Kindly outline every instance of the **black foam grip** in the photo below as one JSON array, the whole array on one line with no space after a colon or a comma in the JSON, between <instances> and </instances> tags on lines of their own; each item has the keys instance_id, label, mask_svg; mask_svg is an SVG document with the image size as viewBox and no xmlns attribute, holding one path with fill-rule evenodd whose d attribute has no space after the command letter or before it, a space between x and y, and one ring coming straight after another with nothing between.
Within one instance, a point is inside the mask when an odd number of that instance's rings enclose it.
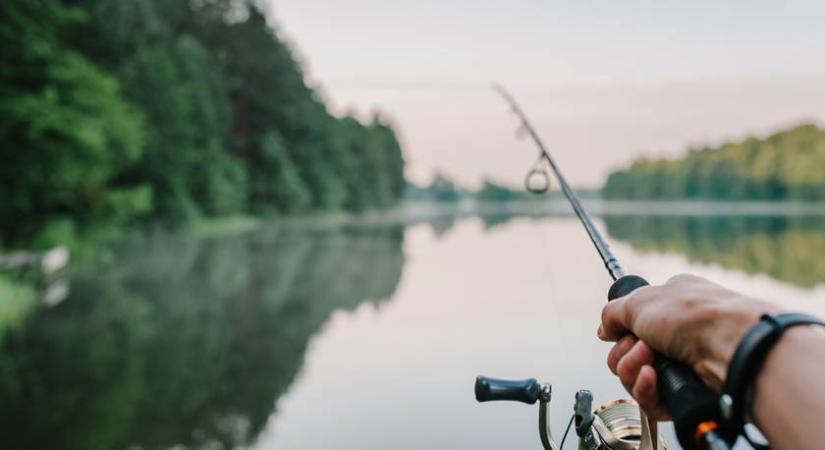
<instances>
[{"instance_id":1,"label":"black foam grip","mask_svg":"<svg viewBox=\"0 0 825 450\"><path fill-rule=\"evenodd\" d=\"M534 404L539 398L541 391L541 387L537 379L515 380L508 380L491 378L482 376L477 376L475 383L475 394L477 402L498 401L517 401L529 404Z\"/></svg>"},{"instance_id":2,"label":"black foam grip","mask_svg":"<svg viewBox=\"0 0 825 450\"><path fill-rule=\"evenodd\" d=\"M608 293L608 302L625 296L637 289L644 286L648 286L649 284L646 280L641 277L634 275L625 275L614 282L611 286Z\"/></svg>"},{"instance_id":3,"label":"black foam grip","mask_svg":"<svg viewBox=\"0 0 825 450\"><path fill-rule=\"evenodd\" d=\"M654 363L657 374L658 389L660 396L670 409L676 430L677 437L682 447L687 450L698 450L702 449L702 443L696 441L696 430L702 422L711 421L721 424L721 417L718 400L719 396L703 383L688 366L657 354Z\"/></svg>"},{"instance_id":4,"label":"black foam grip","mask_svg":"<svg viewBox=\"0 0 825 450\"><path fill-rule=\"evenodd\" d=\"M718 405L718 396L699 379L689 367L656 353L654 361L654 366L657 373L657 380L659 395L671 411L679 442L685 450L700 450L703 445L696 440L696 430L700 423L707 421L715 421L721 424L721 417ZM616 280L609 290L608 301L623 297L640 287L648 285L647 281L637 275L627 275Z\"/></svg>"}]
</instances>

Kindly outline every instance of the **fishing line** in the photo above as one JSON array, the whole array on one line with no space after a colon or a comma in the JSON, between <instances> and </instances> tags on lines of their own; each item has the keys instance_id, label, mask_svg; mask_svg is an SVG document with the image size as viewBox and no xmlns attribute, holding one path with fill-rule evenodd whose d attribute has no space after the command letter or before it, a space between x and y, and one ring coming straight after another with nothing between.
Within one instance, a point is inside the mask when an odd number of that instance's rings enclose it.
<instances>
[{"instance_id":1,"label":"fishing line","mask_svg":"<svg viewBox=\"0 0 825 450\"><path fill-rule=\"evenodd\" d=\"M570 430L575 417L575 413L571 415L571 416L564 433L559 447L559 450L563 450L565 442Z\"/></svg>"}]
</instances>

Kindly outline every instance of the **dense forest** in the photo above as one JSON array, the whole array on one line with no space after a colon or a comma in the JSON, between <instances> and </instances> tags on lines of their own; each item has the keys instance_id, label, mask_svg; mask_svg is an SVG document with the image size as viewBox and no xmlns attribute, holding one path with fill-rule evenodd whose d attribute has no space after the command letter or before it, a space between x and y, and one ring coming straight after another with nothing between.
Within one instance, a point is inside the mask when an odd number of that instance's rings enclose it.
<instances>
[{"instance_id":1,"label":"dense forest","mask_svg":"<svg viewBox=\"0 0 825 450\"><path fill-rule=\"evenodd\" d=\"M752 137L741 142L729 143L714 148L710 147L691 150L687 156L678 160L659 159L638 161L628 168L611 173L602 191L605 198L614 199L689 199L712 200L794 200L817 201L825 200L825 131L813 125L803 125L792 129L776 133L763 139Z\"/></svg>"},{"instance_id":2,"label":"dense forest","mask_svg":"<svg viewBox=\"0 0 825 450\"><path fill-rule=\"evenodd\" d=\"M271 215L317 210L364 210L390 206L399 199L404 188L402 151L389 121L376 112L369 123L330 114L316 90L306 84L299 60L267 17L267 11L254 0L209 0L187 1L145 0L6 0L0 3L0 149L0 239L6 242L28 238L45 227L80 228L101 223L188 222L201 218L242 214Z\"/></svg>"}]
</instances>

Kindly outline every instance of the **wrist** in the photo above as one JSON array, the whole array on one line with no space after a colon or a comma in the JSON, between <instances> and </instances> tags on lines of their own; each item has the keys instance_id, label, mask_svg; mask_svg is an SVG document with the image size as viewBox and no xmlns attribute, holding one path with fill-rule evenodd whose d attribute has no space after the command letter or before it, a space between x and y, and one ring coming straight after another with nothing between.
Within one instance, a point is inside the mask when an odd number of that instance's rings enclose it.
<instances>
[{"instance_id":1,"label":"wrist","mask_svg":"<svg viewBox=\"0 0 825 450\"><path fill-rule=\"evenodd\" d=\"M728 366L737 347L745 335L759 320L763 314L777 314L781 312L780 308L770 303L741 298L736 301L726 302L720 305L715 312L713 332L709 334L705 360L699 364L703 368L696 370L714 389L719 390L723 382L727 377Z\"/></svg>"},{"instance_id":2,"label":"wrist","mask_svg":"<svg viewBox=\"0 0 825 450\"><path fill-rule=\"evenodd\" d=\"M767 355L763 367L751 386L750 402L747 406L750 416L761 429L766 422L772 410L767 405L780 400L782 391L790 387L796 388L804 386L788 386L786 381L792 378L788 372L798 371L811 358L816 361L821 361L823 356L823 344L825 344L825 329L818 326L801 326L788 329Z\"/></svg>"},{"instance_id":3,"label":"wrist","mask_svg":"<svg viewBox=\"0 0 825 450\"><path fill-rule=\"evenodd\" d=\"M777 373L770 373L772 367L776 371L778 367L799 366L794 364L787 364L787 356L797 357L806 354L805 347L811 348L810 342L805 339L812 337L805 334L796 333L797 329L808 328L810 334L810 325L824 326L825 322L815 317L801 313L786 313L762 316L757 324L750 329L737 347L731 360L720 400L720 410L728 431L734 434L744 433L744 427L748 420L749 412L754 403L750 397L756 395L753 390L760 380L764 382L765 378L777 380ZM768 377L763 376L763 370L769 373Z\"/></svg>"},{"instance_id":4,"label":"wrist","mask_svg":"<svg viewBox=\"0 0 825 450\"><path fill-rule=\"evenodd\" d=\"M752 402L750 406L751 416L754 422L770 442L783 444L783 448L790 448L800 450L819 449L825 432L821 422L822 405L825 404L825 390L817 388L821 385L821 362L825 360L825 333L822 327L801 326L788 329L767 356L763 367L753 384Z\"/></svg>"}]
</instances>

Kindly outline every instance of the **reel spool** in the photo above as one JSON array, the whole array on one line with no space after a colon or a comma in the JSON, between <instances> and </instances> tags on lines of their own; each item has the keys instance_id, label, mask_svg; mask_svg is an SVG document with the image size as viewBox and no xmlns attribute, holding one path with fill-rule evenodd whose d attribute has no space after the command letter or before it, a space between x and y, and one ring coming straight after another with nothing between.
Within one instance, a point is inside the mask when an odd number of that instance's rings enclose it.
<instances>
[{"instance_id":1,"label":"reel spool","mask_svg":"<svg viewBox=\"0 0 825 450\"><path fill-rule=\"evenodd\" d=\"M648 448L659 450L667 450L667 443L659 436L656 447L652 445L655 438L648 425L642 419L640 409L636 402L628 399L615 399L602 404L595 412L593 427L598 434L605 446L611 450L644 450Z\"/></svg>"}]
</instances>

